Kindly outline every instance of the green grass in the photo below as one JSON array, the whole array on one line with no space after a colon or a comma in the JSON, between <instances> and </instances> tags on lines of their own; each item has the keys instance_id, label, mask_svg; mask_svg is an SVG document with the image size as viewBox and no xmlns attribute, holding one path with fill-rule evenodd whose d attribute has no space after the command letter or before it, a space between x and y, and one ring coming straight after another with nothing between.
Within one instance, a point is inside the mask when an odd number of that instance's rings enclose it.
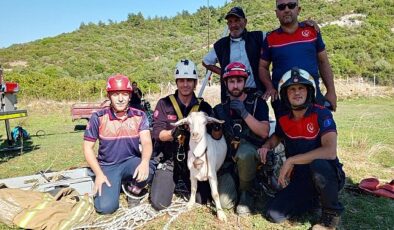
<instances>
[{"instance_id":1,"label":"green grass","mask_svg":"<svg viewBox=\"0 0 394 230\"><path fill-rule=\"evenodd\" d=\"M363 178L374 176L384 181L391 180L394 174L394 107L393 98L375 98L371 99L362 99L339 101L338 111L334 114L337 125L339 137L338 155L344 164L344 168L347 174L347 186L355 185ZM85 121L71 123L70 104L64 103L51 103L47 102L28 106L19 105L22 109L27 107L29 114L27 118L12 120L11 127L21 124L32 136L31 142L24 145L30 149L23 152L0 152L0 178L4 178L34 174L39 171L47 169L56 170L63 170L72 167L85 165L82 149L82 143L83 131L74 131L75 124L86 124ZM218 222L210 208L202 207L182 215L171 224L171 229L289 229L308 229L317 217L306 216L283 224L272 224L265 220L259 212L249 217L238 217L232 212L227 212L228 224ZM392 229L394 206L393 200L355 193L345 190L341 192L341 199L346 209L342 219L341 229ZM170 217L161 217L148 224L144 229L161 229ZM260 211L264 204L264 198L259 198L256 203ZM3 122L0 126L0 135L5 139L4 125ZM47 134L39 137L34 135L41 129ZM0 224L0 229L8 229L5 225Z\"/></svg>"}]
</instances>

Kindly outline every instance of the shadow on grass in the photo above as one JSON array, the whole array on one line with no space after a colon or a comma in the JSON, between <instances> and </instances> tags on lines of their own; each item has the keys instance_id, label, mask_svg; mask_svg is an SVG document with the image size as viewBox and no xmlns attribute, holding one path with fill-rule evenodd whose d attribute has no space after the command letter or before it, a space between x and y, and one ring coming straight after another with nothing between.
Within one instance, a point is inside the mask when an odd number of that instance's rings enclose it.
<instances>
[{"instance_id":1,"label":"shadow on grass","mask_svg":"<svg viewBox=\"0 0 394 230\"><path fill-rule=\"evenodd\" d=\"M75 131L84 131L85 130L87 125L75 125L74 130Z\"/></svg>"},{"instance_id":2,"label":"shadow on grass","mask_svg":"<svg viewBox=\"0 0 394 230\"><path fill-rule=\"evenodd\" d=\"M17 157L30 152L34 150L38 149L41 147L38 145L34 145L32 140L28 139L23 141L23 147L22 147L20 142L14 143L15 144L9 143L6 139L0 146L0 164L6 162L11 159L15 157Z\"/></svg>"},{"instance_id":3,"label":"shadow on grass","mask_svg":"<svg viewBox=\"0 0 394 230\"><path fill-rule=\"evenodd\" d=\"M305 213L305 214L295 217L293 217L286 221L285 222L276 224L272 223L278 227L278 229L285 228L300 228L305 229L303 228L311 226L316 223L317 223L320 217L320 212L317 211L319 210L314 210L310 211ZM266 206L269 201L273 198L271 198L264 194L260 194L257 198L255 204L255 213L260 215L269 222L271 222L267 219L266 214Z\"/></svg>"},{"instance_id":4,"label":"shadow on grass","mask_svg":"<svg viewBox=\"0 0 394 230\"><path fill-rule=\"evenodd\" d=\"M389 198L378 197L364 192L358 188L358 183L353 182L352 179L347 177L345 187L340 192L339 196L340 202L344 205L345 210L341 217L341 221L339 229L392 229L392 223L394 223L394 200ZM277 225L286 228L293 228L298 226L302 228L316 224L319 220L321 210L317 210L307 212L304 215L293 218L283 223ZM269 199L266 195L261 195L257 197L255 205L257 213L261 214L262 218L266 219L265 214L265 206Z\"/></svg>"},{"instance_id":5,"label":"shadow on grass","mask_svg":"<svg viewBox=\"0 0 394 230\"><path fill-rule=\"evenodd\" d=\"M345 211L342 217L342 225L344 229L392 229L392 223L394 223L394 200L389 198L379 197L363 192L358 189L358 183L347 177L345 188L341 193L340 198L345 207Z\"/></svg>"}]
</instances>

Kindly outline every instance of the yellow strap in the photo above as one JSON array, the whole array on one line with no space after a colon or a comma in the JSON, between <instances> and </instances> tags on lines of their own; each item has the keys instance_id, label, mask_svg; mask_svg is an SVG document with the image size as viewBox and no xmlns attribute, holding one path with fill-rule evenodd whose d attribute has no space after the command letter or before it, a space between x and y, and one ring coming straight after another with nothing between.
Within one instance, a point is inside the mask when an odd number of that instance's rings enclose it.
<instances>
[{"instance_id":1,"label":"yellow strap","mask_svg":"<svg viewBox=\"0 0 394 230\"><path fill-rule=\"evenodd\" d=\"M183 119L183 115L177 102L174 96L175 95L171 95L169 96L172 104L177 114L178 118L178 120Z\"/></svg>"},{"instance_id":2,"label":"yellow strap","mask_svg":"<svg viewBox=\"0 0 394 230\"><path fill-rule=\"evenodd\" d=\"M176 100L174 95L170 95L169 97L174 108L177 114L178 118L178 120L183 119L183 115L180 109L179 105ZM197 112L199 109L200 104L202 100L201 98L198 98L198 104L194 105L192 108L190 112Z\"/></svg>"},{"instance_id":3,"label":"yellow strap","mask_svg":"<svg viewBox=\"0 0 394 230\"><path fill-rule=\"evenodd\" d=\"M79 223L87 218L87 216L91 214L93 211L93 205L89 202L89 198L87 197L83 197L77 205L76 207L73 211L72 215L63 223L59 226L59 228L60 230L67 229L71 229L72 226L69 226L73 224Z\"/></svg>"},{"instance_id":4,"label":"yellow strap","mask_svg":"<svg viewBox=\"0 0 394 230\"><path fill-rule=\"evenodd\" d=\"M28 210L23 218L22 217L18 225L18 226L22 228L27 228L27 226L37 213L39 211L44 209L49 203L53 201L53 198L49 195L45 193L43 198L45 199L35 207Z\"/></svg>"},{"instance_id":5,"label":"yellow strap","mask_svg":"<svg viewBox=\"0 0 394 230\"><path fill-rule=\"evenodd\" d=\"M26 117L27 115L27 113L23 112L22 113L8 114L0 115L0 120L14 119L15 118Z\"/></svg>"},{"instance_id":6,"label":"yellow strap","mask_svg":"<svg viewBox=\"0 0 394 230\"><path fill-rule=\"evenodd\" d=\"M198 98L198 104L194 105L191 110L191 112L197 112L201 103L202 99Z\"/></svg>"}]
</instances>

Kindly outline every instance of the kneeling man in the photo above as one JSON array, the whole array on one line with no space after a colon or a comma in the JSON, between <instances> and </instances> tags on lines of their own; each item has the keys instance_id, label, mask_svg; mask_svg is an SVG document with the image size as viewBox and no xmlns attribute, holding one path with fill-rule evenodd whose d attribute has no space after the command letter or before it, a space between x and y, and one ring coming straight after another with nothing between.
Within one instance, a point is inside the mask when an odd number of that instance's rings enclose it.
<instances>
[{"instance_id":1,"label":"kneeling man","mask_svg":"<svg viewBox=\"0 0 394 230\"><path fill-rule=\"evenodd\" d=\"M319 224L315 225L314 229L322 228L335 229L339 222L340 216L344 209L338 198L338 193L344 186L345 176L337 156L337 136L336 125L329 110L319 105L314 104L316 92L316 88L312 76L303 69L294 68L284 74L279 84L280 98L287 108L278 118L275 132L263 146L258 150L263 163L265 163L267 151L274 148L283 140L286 148L286 159L280 171L279 182L284 188L267 204L266 216L270 220L278 223L297 215L303 214L321 204L322 214Z\"/></svg>"}]
</instances>

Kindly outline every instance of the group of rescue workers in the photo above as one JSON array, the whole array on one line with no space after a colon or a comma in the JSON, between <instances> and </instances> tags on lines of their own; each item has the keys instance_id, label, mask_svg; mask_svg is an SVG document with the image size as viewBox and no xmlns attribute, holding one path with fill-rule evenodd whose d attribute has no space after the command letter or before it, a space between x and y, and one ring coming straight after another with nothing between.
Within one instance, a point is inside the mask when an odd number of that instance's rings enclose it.
<instances>
[{"instance_id":1,"label":"group of rescue workers","mask_svg":"<svg viewBox=\"0 0 394 230\"><path fill-rule=\"evenodd\" d=\"M333 76L319 29L313 21L299 22L297 18L301 10L298 0L276 0L276 15L280 23L279 28L267 34L260 31L248 32L246 28L247 20L243 10L239 7L232 8L225 16L230 34L216 42L213 48L203 59L203 66L220 76L221 90L221 103L212 108L208 103L194 94L198 79L197 67L191 60L185 59L177 62L174 73L177 89L174 93L159 100L153 114L153 127L150 131L147 115L139 108L129 105L129 100L143 93L134 91L127 76L117 75L108 78L106 89L112 106L92 115L84 135L84 151L86 160L95 174L94 201L96 211L103 214L112 213L118 209L122 182L126 181L132 193L138 195L149 183L150 187L150 202L157 211L170 207L173 195L180 187L184 191L190 191L190 174L186 163L190 134L187 126L175 127L171 124L187 116L190 112L201 111L225 122L221 128L228 146L227 158L218 173L218 187L221 205L225 209L234 209L239 216L254 212L255 195L253 190L259 165L271 164L273 149L281 143L285 146L286 159L278 169L278 178L268 178L276 183L270 184L275 193L267 202L264 214L268 220L279 223L312 210L321 209L321 219L312 229L336 229L344 209L337 195L344 185L345 175L337 157L337 137L336 126L331 111L336 111L336 97ZM198 182L197 203L211 202L209 182ZM276 120L276 127L271 137L267 101L270 97ZM319 85L321 76L327 92L323 97ZM99 139L98 156L94 153L94 144ZM217 128L207 125L208 133ZM268 70L272 62L272 78Z\"/></svg>"}]
</instances>

